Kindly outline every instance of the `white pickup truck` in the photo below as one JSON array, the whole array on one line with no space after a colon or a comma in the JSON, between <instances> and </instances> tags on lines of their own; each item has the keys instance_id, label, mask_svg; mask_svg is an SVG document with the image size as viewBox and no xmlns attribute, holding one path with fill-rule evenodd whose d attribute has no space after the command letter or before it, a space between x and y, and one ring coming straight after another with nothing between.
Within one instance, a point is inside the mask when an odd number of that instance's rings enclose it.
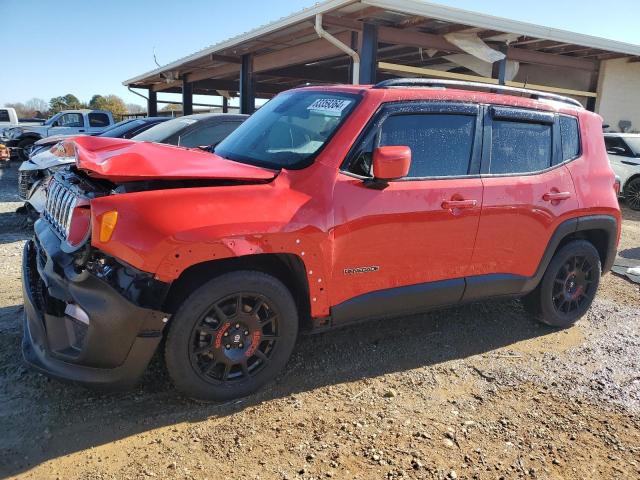
<instances>
[{"instance_id":1,"label":"white pickup truck","mask_svg":"<svg viewBox=\"0 0 640 480\"><path fill-rule=\"evenodd\" d=\"M35 119L21 119L19 118L15 109L11 107L0 107L0 130L11 127L20 126L42 125L44 122L44 118L43 120Z\"/></svg>"},{"instance_id":2,"label":"white pickup truck","mask_svg":"<svg viewBox=\"0 0 640 480\"><path fill-rule=\"evenodd\" d=\"M4 129L0 136L0 143L4 143L19 159L25 161L28 157L28 152L33 143L43 138L54 135L93 134L100 133L114 124L113 116L109 111L82 109L80 110L68 110L57 113L40 125L25 125L21 123L15 126Z\"/></svg>"}]
</instances>

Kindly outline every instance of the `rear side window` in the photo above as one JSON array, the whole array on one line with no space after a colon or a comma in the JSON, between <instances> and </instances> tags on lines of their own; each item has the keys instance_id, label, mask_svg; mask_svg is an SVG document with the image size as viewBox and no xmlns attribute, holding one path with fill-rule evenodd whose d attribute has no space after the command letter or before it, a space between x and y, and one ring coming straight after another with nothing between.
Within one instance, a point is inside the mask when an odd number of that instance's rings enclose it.
<instances>
[{"instance_id":1,"label":"rear side window","mask_svg":"<svg viewBox=\"0 0 640 480\"><path fill-rule=\"evenodd\" d=\"M545 169L551 165L552 149L552 125L547 124L494 120L492 130L490 174L513 174L533 172Z\"/></svg>"},{"instance_id":2,"label":"rear side window","mask_svg":"<svg viewBox=\"0 0 640 480\"><path fill-rule=\"evenodd\" d=\"M580 153L580 139L577 119L573 117L561 115L559 118L561 137L562 149L562 162L576 158Z\"/></svg>"},{"instance_id":3,"label":"rear side window","mask_svg":"<svg viewBox=\"0 0 640 480\"><path fill-rule=\"evenodd\" d=\"M8 111L3 109L0 109L0 122L9 122L10 120Z\"/></svg>"},{"instance_id":4,"label":"rear side window","mask_svg":"<svg viewBox=\"0 0 640 480\"><path fill-rule=\"evenodd\" d=\"M107 114L101 113L88 113L89 123L91 127L104 127L109 126L109 118Z\"/></svg>"},{"instance_id":5,"label":"rear side window","mask_svg":"<svg viewBox=\"0 0 640 480\"><path fill-rule=\"evenodd\" d=\"M408 177L429 177L462 176L468 174L472 152L476 117L471 115L439 114L406 114L391 116L384 121L380 134L379 146L409 146L412 154L411 166Z\"/></svg>"}]
</instances>

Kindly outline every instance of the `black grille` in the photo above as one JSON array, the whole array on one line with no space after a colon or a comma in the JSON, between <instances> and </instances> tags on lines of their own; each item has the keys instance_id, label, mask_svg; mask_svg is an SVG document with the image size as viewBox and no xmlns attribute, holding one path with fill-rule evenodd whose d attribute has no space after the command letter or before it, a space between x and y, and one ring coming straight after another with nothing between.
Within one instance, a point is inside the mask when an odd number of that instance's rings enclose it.
<instances>
[{"instance_id":1,"label":"black grille","mask_svg":"<svg viewBox=\"0 0 640 480\"><path fill-rule=\"evenodd\" d=\"M39 171L30 171L19 171L18 180L18 189L19 197L24 200L27 200L29 193L37 178Z\"/></svg>"}]
</instances>

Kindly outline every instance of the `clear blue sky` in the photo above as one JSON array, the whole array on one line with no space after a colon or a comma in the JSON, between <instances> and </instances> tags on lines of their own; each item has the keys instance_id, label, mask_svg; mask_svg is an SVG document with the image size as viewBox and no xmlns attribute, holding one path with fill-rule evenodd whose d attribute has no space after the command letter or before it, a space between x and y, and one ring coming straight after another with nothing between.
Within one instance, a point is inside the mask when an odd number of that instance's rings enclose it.
<instances>
[{"instance_id":1,"label":"clear blue sky","mask_svg":"<svg viewBox=\"0 0 640 480\"><path fill-rule=\"evenodd\" d=\"M153 55L154 47L159 63L164 64L207 46L267 23L314 4L314 0L105 0L0 0L0 18L2 22L0 66L0 103L22 101L37 97L46 99L71 92L85 102L94 94L117 94L127 102L143 103L142 99L128 92L121 81L154 68ZM533 3L516 0L441 0L437 3L632 43L640 44L640 1L603 2L594 0L539 0Z\"/></svg>"}]
</instances>

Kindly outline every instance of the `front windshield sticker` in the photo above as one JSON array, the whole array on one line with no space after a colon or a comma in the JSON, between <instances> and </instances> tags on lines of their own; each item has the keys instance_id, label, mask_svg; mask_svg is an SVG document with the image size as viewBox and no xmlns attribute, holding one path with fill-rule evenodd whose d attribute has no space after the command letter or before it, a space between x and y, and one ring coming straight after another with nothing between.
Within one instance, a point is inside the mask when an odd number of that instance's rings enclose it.
<instances>
[{"instance_id":1,"label":"front windshield sticker","mask_svg":"<svg viewBox=\"0 0 640 480\"><path fill-rule=\"evenodd\" d=\"M311 110L333 116L340 116L343 110L351 104L352 100L339 99L333 98L320 98L315 100L312 104L307 107L307 110Z\"/></svg>"}]
</instances>

